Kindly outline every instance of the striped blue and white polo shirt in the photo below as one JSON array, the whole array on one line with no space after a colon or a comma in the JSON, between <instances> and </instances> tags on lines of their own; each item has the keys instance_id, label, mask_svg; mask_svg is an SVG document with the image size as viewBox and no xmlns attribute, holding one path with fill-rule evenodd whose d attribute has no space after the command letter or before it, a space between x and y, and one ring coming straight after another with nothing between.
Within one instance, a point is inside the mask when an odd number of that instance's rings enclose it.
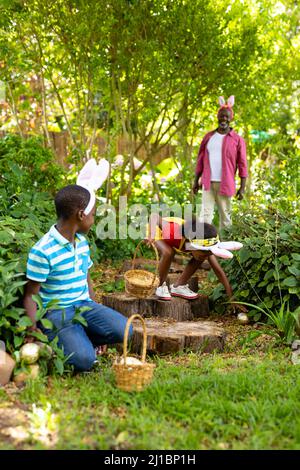
<instances>
[{"instance_id":1,"label":"striped blue and white polo shirt","mask_svg":"<svg viewBox=\"0 0 300 470\"><path fill-rule=\"evenodd\" d=\"M40 294L44 308L51 300L55 299L59 301L57 307L67 307L73 305L82 300L90 300L87 278L88 270L93 264L90 258L89 246L85 237L77 232L75 239L75 246L68 240L61 235L53 225L48 233L43 236L32 248L29 253L27 264L27 278L34 281L41 283Z\"/></svg>"}]
</instances>

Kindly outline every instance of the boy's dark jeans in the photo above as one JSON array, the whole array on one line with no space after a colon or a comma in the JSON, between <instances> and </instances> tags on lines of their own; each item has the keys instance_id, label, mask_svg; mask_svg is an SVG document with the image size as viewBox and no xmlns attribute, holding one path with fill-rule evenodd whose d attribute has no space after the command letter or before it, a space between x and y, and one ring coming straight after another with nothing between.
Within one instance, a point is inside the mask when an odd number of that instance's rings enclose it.
<instances>
[{"instance_id":1,"label":"boy's dark jeans","mask_svg":"<svg viewBox=\"0 0 300 470\"><path fill-rule=\"evenodd\" d=\"M62 309L49 310L45 316L55 325L53 330L43 328L40 324L41 330L45 333L51 342L56 335L59 338L58 345L63 347L65 355L74 354L66 361L74 366L75 371L86 371L91 369L96 358L95 353L95 346L106 344L113 344L123 342L124 334L127 318L118 312L110 308L92 301L83 301L73 306ZM79 307L88 307L91 309L80 314L85 319L87 323L86 327L79 323L73 321L75 313L75 309ZM129 339L132 335L133 329L131 324L129 331Z\"/></svg>"}]
</instances>

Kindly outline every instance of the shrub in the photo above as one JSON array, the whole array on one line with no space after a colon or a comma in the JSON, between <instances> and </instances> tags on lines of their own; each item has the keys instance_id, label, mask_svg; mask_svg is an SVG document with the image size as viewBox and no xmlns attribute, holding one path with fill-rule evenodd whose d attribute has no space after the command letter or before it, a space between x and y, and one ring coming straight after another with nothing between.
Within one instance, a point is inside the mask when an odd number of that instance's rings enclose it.
<instances>
[{"instance_id":1,"label":"shrub","mask_svg":"<svg viewBox=\"0 0 300 470\"><path fill-rule=\"evenodd\" d=\"M225 269L233 289L236 300L251 303L265 310L279 310L285 301L293 312L299 304L300 290L300 233L299 226L296 216L289 217L274 211L270 210L262 214L248 213L237 218L235 225L226 231L225 239L239 240L245 245L234 257L230 262L226 261ZM219 312L224 311L225 306L221 304L224 292L221 285L214 290L212 297L214 301L218 301L216 307ZM249 313L257 321L261 316L262 312L252 308Z\"/></svg>"},{"instance_id":2,"label":"shrub","mask_svg":"<svg viewBox=\"0 0 300 470\"><path fill-rule=\"evenodd\" d=\"M12 351L23 343L27 327L31 324L22 307L23 287L26 282L25 276L27 256L30 249L49 228L55 219L55 214L52 194L48 191L55 191L62 181L63 170L54 160L52 153L43 147L40 140L36 138L25 140L18 136L9 135L0 140L0 297L0 337L5 341L8 351Z\"/></svg>"},{"instance_id":3,"label":"shrub","mask_svg":"<svg viewBox=\"0 0 300 470\"><path fill-rule=\"evenodd\" d=\"M31 193L27 192L22 196L15 197L13 204L8 209L0 211L0 324L0 336L6 343L6 347L10 351L18 347L23 343L27 327L31 324L22 307L23 287L26 282L25 274L27 258L29 250L44 233L48 230L52 220L54 221L54 214L52 197L48 194L42 193ZM6 194L6 198L1 198L8 203L3 206L9 206Z\"/></svg>"},{"instance_id":4,"label":"shrub","mask_svg":"<svg viewBox=\"0 0 300 470\"><path fill-rule=\"evenodd\" d=\"M0 186L4 187L8 195L17 195L27 190L55 192L61 184L65 171L56 161L51 151L43 146L41 139L35 138L23 139L19 136L15 135L8 135L0 140Z\"/></svg>"}]
</instances>

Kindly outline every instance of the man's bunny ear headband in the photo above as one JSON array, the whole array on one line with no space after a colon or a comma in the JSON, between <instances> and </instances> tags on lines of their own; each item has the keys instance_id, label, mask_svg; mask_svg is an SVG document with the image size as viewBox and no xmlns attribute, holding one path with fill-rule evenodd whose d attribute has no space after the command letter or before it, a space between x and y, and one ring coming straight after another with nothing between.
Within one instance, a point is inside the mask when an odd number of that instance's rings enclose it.
<instances>
[{"instance_id":1,"label":"man's bunny ear headband","mask_svg":"<svg viewBox=\"0 0 300 470\"><path fill-rule=\"evenodd\" d=\"M228 98L227 103L227 105L223 96L220 96L218 101L220 106L220 107L217 114L218 114L219 117L219 114L222 109L228 109L231 115L231 118L232 120L234 115L232 107L234 106L234 104L235 100L233 95L232 95Z\"/></svg>"},{"instance_id":2,"label":"man's bunny ear headband","mask_svg":"<svg viewBox=\"0 0 300 470\"><path fill-rule=\"evenodd\" d=\"M192 240L188 243L186 243L186 250L198 250L211 251L214 255L225 259L229 259L233 258L233 254L230 252L241 249L243 246L241 243L232 241L224 242L219 242L219 236L214 238L206 239L196 239Z\"/></svg>"},{"instance_id":3,"label":"man's bunny ear headband","mask_svg":"<svg viewBox=\"0 0 300 470\"><path fill-rule=\"evenodd\" d=\"M97 164L95 159L89 159L79 173L76 181L77 185L81 186L88 190L90 194L90 198L89 202L87 206L84 210L84 214L87 215L90 213L94 206L96 201L95 191L99 189L103 183L107 179L109 172L109 162L105 159L100 160L99 164Z\"/></svg>"}]
</instances>

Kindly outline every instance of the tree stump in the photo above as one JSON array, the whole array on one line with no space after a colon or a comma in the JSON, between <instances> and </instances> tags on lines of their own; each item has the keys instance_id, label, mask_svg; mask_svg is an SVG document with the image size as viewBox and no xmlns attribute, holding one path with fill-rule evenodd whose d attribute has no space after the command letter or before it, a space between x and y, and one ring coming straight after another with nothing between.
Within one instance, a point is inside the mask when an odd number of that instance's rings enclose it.
<instances>
[{"instance_id":1,"label":"tree stump","mask_svg":"<svg viewBox=\"0 0 300 470\"><path fill-rule=\"evenodd\" d=\"M126 293L122 293L104 294L102 297L102 304L107 306L121 313L127 317L137 313L141 314L140 303L140 299L135 298L127 296ZM147 305L147 309L147 313L149 313L149 308L152 313L151 304L150 300ZM146 306L144 304L144 310Z\"/></svg>"},{"instance_id":2,"label":"tree stump","mask_svg":"<svg viewBox=\"0 0 300 470\"><path fill-rule=\"evenodd\" d=\"M155 304L154 314L151 316L157 316L161 318L165 318L170 319L177 321L185 321L194 319L189 301L182 299L176 298L172 298L172 300L170 301L157 300Z\"/></svg>"},{"instance_id":3,"label":"tree stump","mask_svg":"<svg viewBox=\"0 0 300 470\"><path fill-rule=\"evenodd\" d=\"M198 292L198 277L196 276L194 276L189 279L188 284L189 288L195 292ZM170 273L167 278L167 284L170 288L170 285L175 283L180 276L180 273Z\"/></svg>"},{"instance_id":4,"label":"tree stump","mask_svg":"<svg viewBox=\"0 0 300 470\"><path fill-rule=\"evenodd\" d=\"M222 351L225 344L226 334L224 330L216 325L214 322L205 321L189 322L191 321L181 322L168 322L152 318L154 319L145 319L147 332L147 351L152 353L167 354L183 351L203 352ZM136 353L140 353L142 347L143 337L143 332L141 324L137 321L133 321L134 331L132 341L132 348Z\"/></svg>"},{"instance_id":5,"label":"tree stump","mask_svg":"<svg viewBox=\"0 0 300 470\"><path fill-rule=\"evenodd\" d=\"M103 304L121 313L127 317L137 313L145 317L154 317L167 318L179 321L184 321L207 317L209 314L208 296L200 295L196 300L187 300L176 297L171 297L173 298L169 301L158 300L156 296L144 299L139 299L129 296L125 293L103 294L102 301Z\"/></svg>"}]
</instances>

